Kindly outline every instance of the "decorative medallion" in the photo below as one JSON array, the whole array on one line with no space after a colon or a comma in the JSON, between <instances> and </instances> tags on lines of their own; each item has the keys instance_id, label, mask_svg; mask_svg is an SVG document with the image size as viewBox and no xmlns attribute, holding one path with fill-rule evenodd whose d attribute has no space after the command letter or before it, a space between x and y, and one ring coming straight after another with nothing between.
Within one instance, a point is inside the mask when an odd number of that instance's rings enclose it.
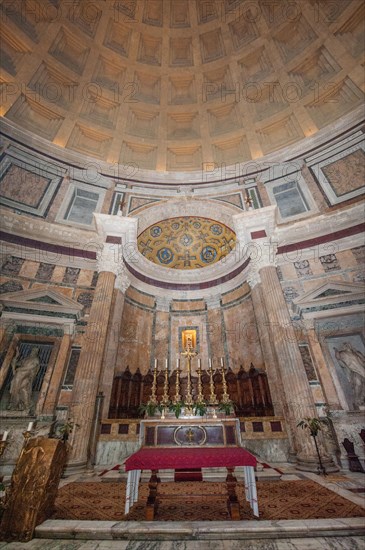
<instances>
[{"instance_id":1,"label":"decorative medallion","mask_svg":"<svg viewBox=\"0 0 365 550\"><path fill-rule=\"evenodd\" d=\"M227 255L235 247L236 241L235 233L229 228L223 224L214 220L198 217L180 217L178 218L171 218L157 223L144 230L138 237L138 248L141 254L154 263L161 266L177 269L189 269L202 268L216 263Z\"/></svg>"}]
</instances>

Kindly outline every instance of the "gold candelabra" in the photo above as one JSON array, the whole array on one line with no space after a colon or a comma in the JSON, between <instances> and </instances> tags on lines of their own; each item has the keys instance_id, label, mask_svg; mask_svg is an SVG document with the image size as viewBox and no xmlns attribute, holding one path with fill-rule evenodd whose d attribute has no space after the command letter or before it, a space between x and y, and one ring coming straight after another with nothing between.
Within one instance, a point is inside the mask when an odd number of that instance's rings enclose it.
<instances>
[{"instance_id":1,"label":"gold candelabra","mask_svg":"<svg viewBox=\"0 0 365 550\"><path fill-rule=\"evenodd\" d=\"M201 375L202 377L201 363L199 358L198 370L197 368L198 380L198 389L197 402L200 403L204 402L204 396L202 390L202 380Z\"/></svg>"},{"instance_id":2,"label":"gold candelabra","mask_svg":"<svg viewBox=\"0 0 365 550\"><path fill-rule=\"evenodd\" d=\"M217 397L215 393L214 383L213 376L213 371L211 361L209 358L209 383L210 389L209 404L212 405L217 405L218 403Z\"/></svg>"},{"instance_id":3,"label":"gold candelabra","mask_svg":"<svg viewBox=\"0 0 365 550\"><path fill-rule=\"evenodd\" d=\"M197 355L197 352L188 347L184 352L180 352L182 356L186 357L187 361L187 389L185 403L187 406L188 412L191 413L192 411L193 400L192 396L191 377L191 359Z\"/></svg>"},{"instance_id":4,"label":"gold candelabra","mask_svg":"<svg viewBox=\"0 0 365 550\"><path fill-rule=\"evenodd\" d=\"M224 368L223 363L221 367L222 379L222 384L223 390L222 399L222 403L230 403L231 401L230 397L227 391L227 385L226 381Z\"/></svg>"},{"instance_id":5,"label":"gold candelabra","mask_svg":"<svg viewBox=\"0 0 365 550\"><path fill-rule=\"evenodd\" d=\"M166 359L166 366L164 376L164 391L161 403L164 407L167 407L169 402L169 387L168 368L168 363Z\"/></svg>"},{"instance_id":6,"label":"gold candelabra","mask_svg":"<svg viewBox=\"0 0 365 550\"><path fill-rule=\"evenodd\" d=\"M157 405L158 404L156 392L157 386L157 362L156 360L153 372L153 381L151 391L151 395L149 400L149 404Z\"/></svg>"},{"instance_id":7,"label":"gold candelabra","mask_svg":"<svg viewBox=\"0 0 365 550\"><path fill-rule=\"evenodd\" d=\"M176 372L175 391L175 395L173 399L173 403L176 404L180 402L181 401L180 388L180 374L179 363L177 366Z\"/></svg>"}]
</instances>

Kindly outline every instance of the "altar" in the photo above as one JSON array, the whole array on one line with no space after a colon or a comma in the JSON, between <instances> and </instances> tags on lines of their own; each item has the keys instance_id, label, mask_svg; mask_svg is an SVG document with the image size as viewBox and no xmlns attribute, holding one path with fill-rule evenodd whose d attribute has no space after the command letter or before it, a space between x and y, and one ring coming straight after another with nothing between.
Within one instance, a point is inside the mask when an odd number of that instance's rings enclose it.
<instances>
[{"instance_id":1,"label":"altar","mask_svg":"<svg viewBox=\"0 0 365 550\"><path fill-rule=\"evenodd\" d=\"M216 398L211 361L209 370L210 378L210 390L209 401L205 400L202 391L202 379L201 362L199 358L197 373L198 377L197 394L193 393L191 381L191 360L198 354L194 349L196 342L195 331L187 331L185 351L180 354L186 358L187 366L187 379L186 394L182 397L180 391L180 373L179 364L176 372L175 393L171 402L169 398L169 389L168 364L167 359L164 373L163 394L159 402L157 398L157 360L155 364L151 394L147 408L151 413L141 424L140 436L141 448L125 461L125 468L128 473L126 493L125 515L129 512L130 508L138 499L138 488L142 470L152 470L149 482L149 493L146 504L146 520L153 520L160 500L158 491L160 480L158 476L159 470L171 469L173 470L211 468L226 468L227 507L232 520L240 520L240 506L236 493L237 480L234 474L235 467L244 467L245 496L251 507L255 516L259 516L254 468L257 462L256 458L241 446L239 422L234 413L233 405L228 394L223 359L221 359L221 369L223 392L221 403ZM159 410L161 415L154 416Z\"/></svg>"},{"instance_id":2,"label":"altar","mask_svg":"<svg viewBox=\"0 0 365 550\"><path fill-rule=\"evenodd\" d=\"M138 488L142 470L151 470L151 476L149 482L149 494L146 504L146 520L154 520L159 500L158 488L160 481L158 474L159 470L174 469L172 470L210 468L226 468L227 506L231 519L240 520L240 506L236 493L236 487L237 481L233 471L237 467L243 467L246 499L249 502L255 516L259 516L256 485L254 469L257 462L256 458L240 445L240 438L238 421L235 417L215 418L215 413L202 418L195 416L184 416L177 419L171 414L164 418L148 419L141 422L141 449L129 457L125 463L125 468L128 473L125 510L126 515L138 498Z\"/></svg>"}]
</instances>

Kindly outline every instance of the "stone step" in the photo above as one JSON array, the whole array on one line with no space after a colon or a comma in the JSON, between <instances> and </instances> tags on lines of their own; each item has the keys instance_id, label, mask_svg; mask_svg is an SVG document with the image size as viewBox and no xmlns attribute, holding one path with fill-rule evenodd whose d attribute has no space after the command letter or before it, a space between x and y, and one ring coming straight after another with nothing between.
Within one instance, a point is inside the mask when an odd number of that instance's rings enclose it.
<instances>
[{"instance_id":1,"label":"stone step","mask_svg":"<svg viewBox=\"0 0 365 550\"><path fill-rule=\"evenodd\" d=\"M270 521L264 520L225 521L216 522L178 522L94 521L68 520L47 520L35 528L35 537L44 539L129 540L214 540L252 540L302 537L307 538L322 536L322 537L355 536L365 535L364 518L342 518L340 519L289 520Z\"/></svg>"}]
</instances>

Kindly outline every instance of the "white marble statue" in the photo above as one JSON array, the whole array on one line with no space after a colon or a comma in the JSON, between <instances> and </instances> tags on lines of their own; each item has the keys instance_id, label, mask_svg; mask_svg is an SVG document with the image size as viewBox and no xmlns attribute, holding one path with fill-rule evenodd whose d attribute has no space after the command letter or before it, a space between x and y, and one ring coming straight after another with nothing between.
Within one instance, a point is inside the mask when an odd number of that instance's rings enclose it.
<instances>
[{"instance_id":1,"label":"white marble statue","mask_svg":"<svg viewBox=\"0 0 365 550\"><path fill-rule=\"evenodd\" d=\"M10 387L10 400L7 408L11 410L16 410L20 411L29 410L31 405L32 386L34 379L38 372L40 366L40 362L38 356L39 348L33 347L31 351L30 355L25 358L19 360L19 348L18 348L12 361L11 366L13 372L13 376Z\"/></svg>"},{"instance_id":2,"label":"white marble statue","mask_svg":"<svg viewBox=\"0 0 365 550\"><path fill-rule=\"evenodd\" d=\"M334 348L336 358L339 364L343 368L354 394L354 405L357 407L363 407L365 404L365 357L360 351L352 347L352 345L348 342L344 342L340 348Z\"/></svg>"}]
</instances>

